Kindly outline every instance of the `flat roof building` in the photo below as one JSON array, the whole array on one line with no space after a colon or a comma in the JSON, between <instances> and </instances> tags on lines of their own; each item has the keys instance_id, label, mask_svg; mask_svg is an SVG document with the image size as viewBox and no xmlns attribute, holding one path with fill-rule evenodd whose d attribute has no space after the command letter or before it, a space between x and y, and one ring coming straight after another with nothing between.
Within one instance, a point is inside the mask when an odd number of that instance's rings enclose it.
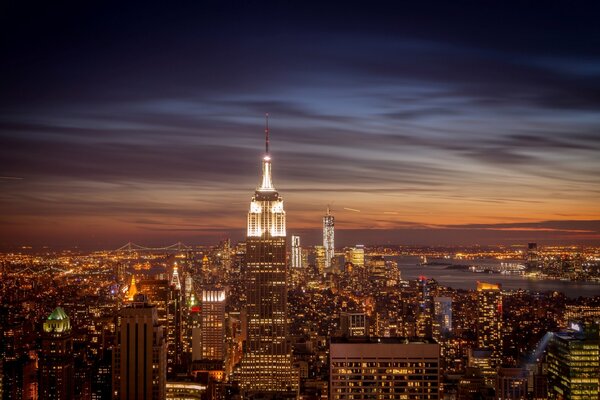
<instances>
[{"instance_id":1,"label":"flat roof building","mask_svg":"<svg viewBox=\"0 0 600 400\"><path fill-rule=\"evenodd\" d=\"M439 399L439 360L440 346L431 339L381 338L374 337L368 338L337 338L333 337L330 344L330 399L396 399L400 398L413 399Z\"/></svg>"}]
</instances>

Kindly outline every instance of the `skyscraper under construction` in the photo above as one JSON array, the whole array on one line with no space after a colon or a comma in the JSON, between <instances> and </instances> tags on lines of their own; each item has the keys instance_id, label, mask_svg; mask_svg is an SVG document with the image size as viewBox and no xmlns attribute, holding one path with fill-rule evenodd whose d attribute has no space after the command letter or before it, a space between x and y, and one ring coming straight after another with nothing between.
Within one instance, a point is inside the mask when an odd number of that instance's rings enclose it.
<instances>
[{"instance_id":1,"label":"skyscraper under construction","mask_svg":"<svg viewBox=\"0 0 600 400\"><path fill-rule=\"evenodd\" d=\"M271 175L271 158L269 152L269 132L267 123L266 134L266 152L262 164L262 182L256 190L251 202L247 223L246 257L247 331L247 340L240 371L242 390L250 397L255 393L287 393L293 396L298 387L297 377L292 367L291 352L287 340L286 236L286 221L282 198L273 186Z\"/></svg>"}]
</instances>

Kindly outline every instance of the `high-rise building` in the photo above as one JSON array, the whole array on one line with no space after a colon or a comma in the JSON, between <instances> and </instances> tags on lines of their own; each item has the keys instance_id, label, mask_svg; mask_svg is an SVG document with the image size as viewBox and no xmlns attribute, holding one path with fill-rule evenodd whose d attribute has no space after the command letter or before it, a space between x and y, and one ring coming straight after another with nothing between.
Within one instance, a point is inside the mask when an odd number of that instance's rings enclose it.
<instances>
[{"instance_id":1,"label":"high-rise building","mask_svg":"<svg viewBox=\"0 0 600 400\"><path fill-rule=\"evenodd\" d=\"M181 285L180 278L179 280L178 267L176 263L173 268L173 271L171 279L171 285L175 287L177 290L181 291L182 286Z\"/></svg>"},{"instance_id":2,"label":"high-rise building","mask_svg":"<svg viewBox=\"0 0 600 400\"><path fill-rule=\"evenodd\" d=\"M330 400L343 399L439 399L439 345L429 339L413 341L398 337L384 338L333 338L330 343Z\"/></svg>"},{"instance_id":3,"label":"high-rise building","mask_svg":"<svg viewBox=\"0 0 600 400\"><path fill-rule=\"evenodd\" d=\"M349 247L345 249L345 263L351 263L355 267L360 268L364 267L365 263L365 256L364 245L357 244L357 245L353 247Z\"/></svg>"},{"instance_id":4,"label":"high-rise building","mask_svg":"<svg viewBox=\"0 0 600 400\"><path fill-rule=\"evenodd\" d=\"M435 291L437 290L438 284L436 280L432 278L428 278L424 276L420 276L416 281L418 292L419 308L417 318L417 335L420 337L432 337L433 333L432 331L434 306L433 301Z\"/></svg>"},{"instance_id":5,"label":"high-rise building","mask_svg":"<svg viewBox=\"0 0 600 400\"><path fill-rule=\"evenodd\" d=\"M302 250L300 242L300 237L298 236L292 236L291 239L291 264L292 268L299 268L303 267L302 262Z\"/></svg>"},{"instance_id":6,"label":"high-rise building","mask_svg":"<svg viewBox=\"0 0 600 400\"><path fill-rule=\"evenodd\" d=\"M121 309L121 322L117 337L117 342L113 350L113 359L112 363L113 375L113 399L130 400L157 399L161 400L165 399L166 373L166 353L167 349L162 327L159 322L156 306L149 304L146 295L137 293L131 306Z\"/></svg>"},{"instance_id":7,"label":"high-rise building","mask_svg":"<svg viewBox=\"0 0 600 400\"><path fill-rule=\"evenodd\" d=\"M57 307L48 317L43 326L41 356L39 360L40 375L39 396L40 399L72 399L74 396L74 372L73 339L72 330L69 317L61 307Z\"/></svg>"},{"instance_id":8,"label":"high-rise building","mask_svg":"<svg viewBox=\"0 0 600 400\"><path fill-rule=\"evenodd\" d=\"M340 326L342 335L346 337L363 337L368 335L368 319L365 313L359 313L341 312L340 315Z\"/></svg>"},{"instance_id":9,"label":"high-rise building","mask_svg":"<svg viewBox=\"0 0 600 400\"><path fill-rule=\"evenodd\" d=\"M497 399L506 400L523 400L528 399L528 372L522 368L500 368L497 375L495 390Z\"/></svg>"},{"instance_id":10,"label":"high-rise building","mask_svg":"<svg viewBox=\"0 0 600 400\"><path fill-rule=\"evenodd\" d=\"M319 273L322 274L325 272L326 264L326 257L325 248L322 246L318 245L314 246L315 263Z\"/></svg>"},{"instance_id":11,"label":"high-rise building","mask_svg":"<svg viewBox=\"0 0 600 400\"><path fill-rule=\"evenodd\" d=\"M547 355L549 388L549 398L559 400L570 400L597 399L600 392L599 378L600 374L599 343L598 325L592 324L580 326L574 324L571 329L553 334L549 342Z\"/></svg>"},{"instance_id":12,"label":"high-rise building","mask_svg":"<svg viewBox=\"0 0 600 400\"><path fill-rule=\"evenodd\" d=\"M538 248L537 243L528 243L527 256L527 266L531 269L539 267L539 259Z\"/></svg>"},{"instance_id":13,"label":"high-rise building","mask_svg":"<svg viewBox=\"0 0 600 400\"><path fill-rule=\"evenodd\" d=\"M325 269L329 269L332 267L332 263L335 256L334 235L334 217L331 213L329 207L327 207L327 211L325 216L323 216L323 245L325 252Z\"/></svg>"},{"instance_id":14,"label":"high-rise building","mask_svg":"<svg viewBox=\"0 0 600 400\"><path fill-rule=\"evenodd\" d=\"M439 341L443 338L449 337L452 331L452 299L449 297L434 297L433 306L433 338Z\"/></svg>"},{"instance_id":15,"label":"high-rise building","mask_svg":"<svg viewBox=\"0 0 600 400\"><path fill-rule=\"evenodd\" d=\"M224 289L214 289L212 290L203 290L201 301L201 350L200 359L209 360L225 360L225 299L226 295Z\"/></svg>"},{"instance_id":16,"label":"high-rise building","mask_svg":"<svg viewBox=\"0 0 600 400\"><path fill-rule=\"evenodd\" d=\"M292 367L291 352L287 342L287 276L286 253L286 221L282 198L273 186L271 174L271 159L268 149L269 145L267 124L266 135L266 152L262 164L262 182L256 190L251 202L248 216L246 250L246 263L245 274L247 293L247 339L240 372L242 390L247 393L297 392L298 382L297 377Z\"/></svg>"},{"instance_id":17,"label":"high-rise building","mask_svg":"<svg viewBox=\"0 0 600 400\"><path fill-rule=\"evenodd\" d=\"M477 327L477 345L479 350L487 350L491 351L491 367L495 369L500 366L502 353L502 294L500 285L481 282L478 282L477 289L478 306Z\"/></svg>"},{"instance_id":18,"label":"high-rise building","mask_svg":"<svg viewBox=\"0 0 600 400\"><path fill-rule=\"evenodd\" d=\"M177 367L180 363L183 344L182 341L182 305L181 292L177 289L175 284L171 285L168 279L151 279L149 280L143 280L138 283L138 291L146 295L150 303L156 306L159 323L164 327L167 346L167 371L170 376L174 375Z\"/></svg>"}]
</instances>

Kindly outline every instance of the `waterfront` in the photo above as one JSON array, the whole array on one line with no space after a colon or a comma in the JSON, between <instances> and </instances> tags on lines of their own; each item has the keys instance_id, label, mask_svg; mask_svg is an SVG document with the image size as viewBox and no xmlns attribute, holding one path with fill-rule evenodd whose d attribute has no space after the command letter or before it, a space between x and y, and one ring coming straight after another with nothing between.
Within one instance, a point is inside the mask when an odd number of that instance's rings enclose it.
<instances>
[{"instance_id":1,"label":"waterfront","mask_svg":"<svg viewBox=\"0 0 600 400\"><path fill-rule=\"evenodd\" d=\"M532 278L519 275L511 275L479 273L458 269L447 269L447 265L432 265L420 266L416 264L420 262L419 257L389 257L397 262L403 280L412 280L422 276L436 279L440 284L456 289L475 290L478 281L482 281L501 284L503 289L508 290L524 289L534 292L557 291L562 292L568 297L575 298L581 296L590 297L600 295L600 283L553 280ZM500 264L501 260L487 259L461 260L452 259L446 260L431 259L430 262L447 262L453 264L486 266Z\"/></svg>"}]
</instances>

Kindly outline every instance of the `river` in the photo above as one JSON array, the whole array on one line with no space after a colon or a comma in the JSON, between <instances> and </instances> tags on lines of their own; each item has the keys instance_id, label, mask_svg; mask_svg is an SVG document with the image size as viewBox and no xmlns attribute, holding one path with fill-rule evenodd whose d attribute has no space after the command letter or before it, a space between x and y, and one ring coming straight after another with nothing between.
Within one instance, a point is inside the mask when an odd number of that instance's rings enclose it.
<instances>
[{"instance_id":1,"label":"river","mask_svg":"<svg viewBox=\"0 0 600 400\"><path fill-rule=\"evenodd\" d=\"M590 297L600 295L600 283L537 279L516 275L477 273L466 270L450 270L444 265L433 265L419 266L419 257L408 257L386 257L398 262L398 266L403 280L413 280L421 276L433 278L443 285L456 289L465 289L472 290L476 289L477 281L501 284L503 289L509 290L522 289L534 292L557 291L564 293L567 297L574 298L581 296ZM429 262L446 262L454 264L486 266L500 263L502 261L491 259L459 260L445 260L429 259Z\"/></svg>"}]
</instances>

